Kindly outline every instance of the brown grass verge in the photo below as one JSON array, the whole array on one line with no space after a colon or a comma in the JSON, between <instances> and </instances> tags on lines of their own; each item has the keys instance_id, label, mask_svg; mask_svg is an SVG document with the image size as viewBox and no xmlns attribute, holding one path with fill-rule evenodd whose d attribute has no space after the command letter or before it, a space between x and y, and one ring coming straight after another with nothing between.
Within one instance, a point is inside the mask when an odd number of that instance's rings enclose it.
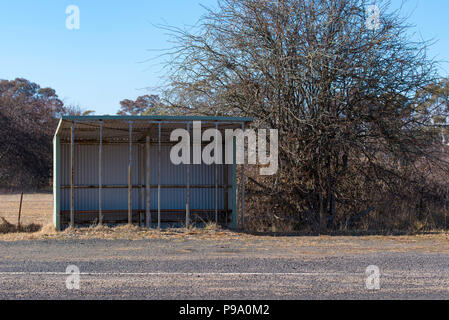
<instances>
[{"instance_id":1,"label":"brown grass verge","mask_svg":"<svg viewBox=\"0 0 449 320\"><path fill-rule=\"evenodd\" d=\"M53 216L53 198L52 194L24 194L21 216L21 224L36 224L44 226L48 224L51 224ZM0 216L3 217L10 222L16 223L18 219L18 214L20 203L20 194L0 194Z\"/></svg>"},{"instance_id":2,"label":"brown grass verge","mask_svg":"<svg viewBox=\"0 0 449 320\"><path fill-rule=\"evenodd\" d=\"M142 228L134 225L122 225L114 227L102 226L95 225L83 228L70 228L58 233L52 225L47 225L34 232L28 233L23 230L19 231L13 231L15 226L9 224L12 232L4 233L0 232L0 241L40 240L47 239L61 240L72 239L100 239L111 240L122 239L133 240L156 239L205 239L222 240L238 238L257 238L255 236L223 229L215 225L209 225L205 228L193 228L195 227L184 228L160 229L162 230Z\"/></svg>"},{"instance_id":3,"label":"brown grass verge","mask_svg":"<svg viewBox=\"0 0 449 320\"><path fill-rule=\"evenodd\" d=\"M410 245L415 243L429 242L434 250L440 250L442 245L446 246L449 252L449 236L446 232L438 230L425 233L383 232L353 231L333 233L319 236L315 234L292 232L288 233L276 232L281 230L273 230L269 233L244 233L223 229L215 224L211 223L202 228L191 227L187 228L155 230L125 225L114 227L106 227L92 226L87 228L69 229L62 232L57 232L52 224L53 199L51 194L25 194L24 199L21 223L23 228L19 229L9 222L17 221L17 217L20 195L0 195L0 215L7 219L7 224L0 219L0 241L54 240L85 239L104 239L108 240L123 239L135 240L156 239L168 239L178 241L197 239L224 241L236 239L246 241L252 241L265 240L274 241L278 244L285 242L292 243L299 249L308 244L315 246L335 247L337 251L346 245L347 241L358 244L365 241L400 242L404 242ZM35 226L39 226L39 231Z\"/></svg>"},{"instance_id":4,"label":"brown grass verge","mask_svg":"<svg viewBox=\"0 0 449 320\"><path fill-rule=\"evenodd\" d=\"M393 235L387 236L375 235L353 236L348 235L332 236L328 235L316 236L277 234L252 234L244 233L223 229L218 226L212 224L204 228L199 228L191 227L187 228L165 229L160 230L143 228L133 225L123 225L114 227L100 226L92 226L83 228L67 229L58 233L52 225L46 225L36 232L27 233L22 231L18 232L0 234L0 241L54 240L86 240L90 239L115 240L141 240L164 239L176 241L195 240L202 240L223 241L238 240L247 243L254 243L260 240L266 241L280 245L287 243L293 244L298 251L305 246L310 246L318 249L322 247L328 250L337 248L341 249L347 246L359 246L367 241L372 242L390 243L393 245L400 244L402 249L404 243L417 245L421 244L435 249L443 247L445 251L449 250L449 234L442 232L436 232L431 234L411 235Z\"/></svg>"},{"instance_id":5,"label":"brown grass verge","mask_svg":"<svg viewBox=\"0 0 449 320\"><path fill-rule=\"evenodd\" d=\"M28 224L22 225L24 224L16 225L12 224L8 222L5 218L1 217L0 216L1 221L0 226L0 234L19 233L35 233L41 230L42 226L34 223Z\"/></svg>"}]
</instances>

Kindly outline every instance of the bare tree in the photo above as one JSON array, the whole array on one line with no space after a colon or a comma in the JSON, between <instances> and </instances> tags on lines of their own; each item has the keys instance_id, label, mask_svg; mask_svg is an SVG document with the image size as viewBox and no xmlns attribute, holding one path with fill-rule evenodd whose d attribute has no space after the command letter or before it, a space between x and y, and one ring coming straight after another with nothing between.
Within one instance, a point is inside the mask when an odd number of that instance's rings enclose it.
<instances>
[{"instance_id":1,"label":"bare tree","mask_svg":"<svg viewBox=\"0 0 449 320\"><path fill-rule=\"evenodd\" d=\"M417 99L419 92L438 81L434 61L428 59L426 53L429 43L411 41L410 28L399 12L391 10L388 3L378 1L379 16L367 9L372 3L364 0L284 0L272 1L250 0L220 0L218 10L208 10L193 32L167 26L176 44L169 54L170 85L167 91L167 99L173 106L192 113L203 114L252 116L255 120L255 126L279 129L280 170L277 176L270 180L254 179L270 198L264 204L272 204L271 214L293 216L300 228L309 226L322 231L328 227L349 226L362 216L373 211L394 215L392 201L413 199L426 182L422 168L429 166L447 171L447 166L439 148L434 148L435 136L435 123L431 120L436 116L445 116L446 111L429 104L425 109Z\"/></svg>"},{"instance_id":2,"label":"bare tree","mask_svg":"<svg viewBox=\"0 0 449 320\"><path fill-rule=\"evenodd\" d=\"M78 105L66 105L65 108L65 114L71 116L87 116L95 114L95 111L93 110L88 109L84 109Z\"/></svg>"}]
</instances>

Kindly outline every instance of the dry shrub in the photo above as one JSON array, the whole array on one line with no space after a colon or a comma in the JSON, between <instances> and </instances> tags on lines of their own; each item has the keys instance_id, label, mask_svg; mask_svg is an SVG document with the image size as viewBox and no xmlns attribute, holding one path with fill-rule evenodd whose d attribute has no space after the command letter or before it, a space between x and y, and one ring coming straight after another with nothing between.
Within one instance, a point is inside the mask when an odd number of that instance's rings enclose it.
<instances>
[{"instance_id":1,"label":"dry shrub","mask_svg":"<svg viewBox=\"0 0 449 320\"><path fill-rule=\"evenodd\" d=\"M7 221L7 220L2 217L1 216L2 221L0 225L0 233L2 233L3 234L16 232L17 229L16 226L15 226Z\"/></svg>"},{"instance_id":2,"label":"dry shrub","mask_svg":"<svg viewBox=\"0 0 449 320\"><path fill-rule=\"evenodd\" d=\"M175 45L168 52L167 68L170 72L170 89L167 93L168 103L183 112L205 115L230 115L252 117L254 129L278 129L279 171L274 177L262 177L248 169L246 228L255 231L312 231L316 233L366 228L407 230L446 226L441 215L447 211L446 191L437 191L445 186L426 174L429 170L449 172L449 166L435 146L441 146L441 129L446 127L449 114L447 93L449 85L437 75L436 64L426 53L429 42L410 41L408 24L399 11L391 12L388 1L382 9L382 26L373 33L366 33L365 9L371 2L367 0L324 1L291 0L271 1L221 0L216 8L206 13L193 31L168 27Z\"/></svg>"},{"instance_id":3,"label":"dry shrub","mask_svg":"<svg viewBox=\"0 0 449 320\"><path fill-rule=\"evenodd\" d=\"M42 226L37 224L32 223L32 224L21 225L19 226L9 223L5 218L1 217L2 222L0 224L0 234L17 233L34 233L39 232L42 228Z\"/></svg>"},{"instance_id":4,"label":"dry shrub","mask_svg":"<svg viewBox=\"0 0 449 320\"><path fill-rule=\"evenodd\" d=\"M55 228L53 224L46 224L48 225L44 225L38 233L42 235L54 235L58 233L58 232Z\"/></svg>"},{"instance_id":5,"label":"dry shrub","mask_svg":"<svg viewBox=\"0 0 449 320\"><path fill-rule=\"evenodd\" d=\"M204 229L206 230L210 230L215 231L219 230L221 228L214 222L210 222L206 224Z\"/></svg>"},{"instance_id":6,"label":"dry shrub","mask_svg":"<svg viewBox=\"0 0 449 320\"><path fill-rule=\"evenodd\" d=\"M415 233L436 230L447 230L449 211L449 188L447 184L449 174L442 168L428 162L423 161L415 163L418 169L408 173L404 167L397 171L400 175L393 177L383 176L392 180L385 183L372 172L373 178L369 179L351 172L348 178L340 182L340 192L344 197L335 201L333 216L330 209L327 212L327 232L353 232L357 231L380 234L395 232ZM274 177L262 177L257 174L258 167L248 166L245 173L247 177L246 208L246 214L245 218L247 230L255 232L288 232L315 233L319 222L317 213L309 210L303 205L304 200L290 187L295 184L290 182L288 175L280 175L281 179ZM279 182L280 193L273 186ZM446 160L449 156L443 155ZM444 151L449 153L449 148Z\"/></svg>"}]
</instances>

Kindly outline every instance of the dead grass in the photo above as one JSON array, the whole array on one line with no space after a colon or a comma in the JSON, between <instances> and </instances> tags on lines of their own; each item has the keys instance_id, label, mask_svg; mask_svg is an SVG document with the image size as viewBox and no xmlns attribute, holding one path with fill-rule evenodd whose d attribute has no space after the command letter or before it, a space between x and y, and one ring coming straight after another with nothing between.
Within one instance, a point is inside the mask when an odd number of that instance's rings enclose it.
<instances>
[{"instance_id":1,"label":"dead grass","mask_svg":"<svg viewBox=\"0 0 449 320\"><path fill-rule=\"evenodd\" d=\"M9 223L5 218L1 217L0 216L1 221L0 226L0 234L17 233L34 233L40 231L42 228L42 226L33 223L24 225L25 224L16 225Z\"/></svg>"},{"instance_id":2,"label":"dead grass","mask_svg":"<svg viewBox=\"0 0 449 320\"><path fill-rule=\"evenodd\" d=\"M252 252L257 249L259 253L269 252L269 248L273 247L277 248L276 255L302 255L306 254L319 255L362 254L384 252L406 252L449 253L449 234L444 232L429 234L392 236L331 236L327 235L319 236L255 235L224 230L218 227L167 229L161 230L141 228L136 226L123 225L115 227L93 226L86 228L67 229L62 232L58 232L50 225L46 225L39 232L31 233L16 233L0 234L0 241L7 241L50 240L54 241L65 240L90 240L95 239L112 240L169 240L173 242L183 242L191 240L198 240L211 244L225 243L229 244L238 243L239 250L248 250Z\"/></svg>"},{"instance_id":3,"label":"dead grass","mask_svg":"<svg viewBox=\"0 0 449 320\"><path fill-rule=\"evenodd\" d=\"M14 195L0 195L0 214L5 220L0 226L0 240L6 241L27 240L52 239L107 239L111 240L118 239L132 239L130 240L165 238L208 238L213 239L243 237L251 237L248 235L236 233L222 229L214 223L207 224L205 228L198 228L190 227L187 229L165 229L160 231L152 229L150 230L134 226L125 225L116 227L94 226L87 228L67 229L62 232L57 232L52 225L53 199L52 194L25 194L23 200L21 219L22 228L18 229L17 224L18 212L20 197L19 193Z\"/></svg>"},{"instance_id":4,"label":"dead grass","mask_svg":"<svg viewBox=\"0 0 449 320\"><path fill-rule=\"evenodd\" d=\"M263 248L273 245L298 254L303 254L310 251L319 254L325 252L326 254L355 253L376 252L380 249L395 252L399 251L418 250L432 252L449 252L449 234L441 232L432 234L392 236L331 236L327 235L319 236L255 235L222 229L218 226L210 225L205 228L194 228L196 227L158 230L142 228L137 226L124 225L115 227L95 226L84 228L67 229L62 232L57 232L52 225L47 225L37 232L31 233L20 232L16 233L0 234L0 241L52 240L85 240L92 239L115 240L140 240L165 239L173 241L200 240L208 240L220 242L239 241L241 247L257 244Z\"/></svg>"},{"instance_id":5,"label":"dead grass","mask_svg":"<svg viewBox=\"0 0 449 320\"><path fill-rule=\"evenodd\" d=\"M192 227L186 228L157 230L125 225L115 227L99 226L92 226L87 228L69 229L62 232L57 232L52 224L53 199L51 194L25 194L24 198L21 223L23 227L18 230L16 224L20 195L0 195L0 217L4 217L6 221L0 220L0 241L44 240L89 239L104 239L108 240L123 239L133 240L156 239L172 239L178 241L193 239L199 239L223 241L236 239L251 242L261 240L274 241L279 245L285 242L297 250L303 250L308 246L339 252L342 248L349 247L353 250L359 245L365 242L378 241L391 244L392 248L402 248L405 243L408 248L423 246L442 251L449 251L449 236L446 232L436 231L431 233L414 235L395 234L383 235L370 235L365 233L359 234L353 232L346 234L338 234L318 236L301 234L290 234L272 233L256 234L240 233L224 229L213 223L206 224L205 228L198 228Z\"/></svg>"},{"instance_id":6,"label":"dead grass","mask_svg":"<svg viewBox=\"0 0 449 320\"><path fill-rule=\"evenodd\" d=\"M195 227L184 228L162 229L162 230L142 228L134 225L123 225L114 227L100 226L92 226L88 228L83 228L67 229L59 234L63 238L92 239L105 239L109 240L120 239L136 240L151 239L189 239L193 238L198 239L215 239L251 237L250 235L240 234L227 230L222 229L217 226L209 226L206 228L193 228Z\"/></svg>"},{"instance_id":7,"label":"dead grass","mask_svg":"<svg viewBox=\"0 0 449 320\"><path fill-rule=\"evenodd\" d=\"M213 222L209 222L205 224L204 230L209 231L217 231L221 230L221 227L215 223Z\"/></svg>"},{"instance_id":8,"label":"dead grass","mask_svg":"<svg viewBox=\"0 0 449 320\"><path fill-rule=\"evenodd\" d=\"M120 239L133 240L158 239L178 239L182 240L191 239L204 239L219 240L234 239L255 238L255 236L245 234L241 234L219 228L213 229L188 228L170 229L161 229L163 230L140 228L142 227L125 225L113 227L101 226L93 226L85 228L69 228L61 232L57 232L52 225L46 225L37 232L33 233L27 233L23 232L15 233L0 234L0 241L40 240L45 239L63 240L72 239L93 239L116 240Z\"/></svg>"},{"instance_id":9,"label":"dead grass","mask_svg":"<svg viewBox=\"0 0 449 320\"><path fill-rule=\"evenodd\" d=\"M53 205L53 198L52 194L24 194L23 201L21 219L21 225L34 224L45 226L52 223ZM0 217L4 217L8 221L12 223L17 224L20 199L20 194L15 194L13 195L0 195Z\"/></svg>"}]
</instances>

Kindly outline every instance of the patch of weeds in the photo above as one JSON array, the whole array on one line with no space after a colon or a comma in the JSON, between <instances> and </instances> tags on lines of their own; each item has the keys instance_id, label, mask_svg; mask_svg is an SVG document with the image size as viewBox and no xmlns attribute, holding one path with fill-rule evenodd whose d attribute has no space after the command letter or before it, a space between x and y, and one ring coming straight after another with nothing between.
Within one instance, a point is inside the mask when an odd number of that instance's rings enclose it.
<instances>
[{"instance_id":1,"label":"patch of weeds","mask_svg":"<svg viewBox=\"0 0 449 320\"><path fill-rule=\"evenodd\" d=\"M2 217L0 217L1 218L0 229L0 234L17 233L35 233L41 230L42 229L42 225L34 224L35 223L30 224L22 225L23 224L17 225L12 224Z\"/></svg>"}]
</instances>

